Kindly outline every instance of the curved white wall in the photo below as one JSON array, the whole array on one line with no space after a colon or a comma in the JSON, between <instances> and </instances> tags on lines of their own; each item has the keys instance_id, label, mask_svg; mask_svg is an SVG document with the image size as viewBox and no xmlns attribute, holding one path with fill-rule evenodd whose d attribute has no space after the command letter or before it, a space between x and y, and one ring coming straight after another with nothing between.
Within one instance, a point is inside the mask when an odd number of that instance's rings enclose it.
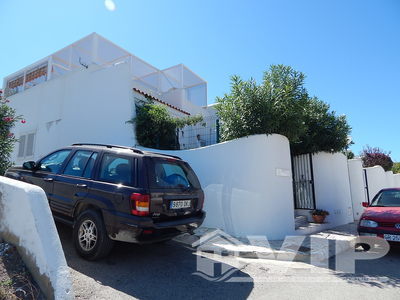
<instances>
[{"instance_id":1,"label":"curved white wall","mask_svg":"<svg viewBox=\"0 0 400 300\"><path fill-rule=\"evenodd\" d=\"M341 153L330 153L320 152L312 156L313 160L314 179L314 183L316 198L316 209L323 209L329 211L330 215L325 219L332 225L339 225L349 223L353 221L352 203L350 189L347 160L346 156Z\"/></svg>"},{"instance_id":2,"label":"curved white wall","mask_svg":"<svg viewBox=\"0 0 400 300\"><path fill-rule=\"evenodd\" d=\"M353 212L354 220L359 220L364 209L361 203L366 201L365 193L366 193L364 186L364 177L362 163L362 159L352 159L348 161L348 165L350 185L350 189L353 207Z\"/></svg>"},{"instance_id":3,"label":"curved white wall","mask_svg":"<svg viewBox=\"0 0 400 300\"><path fill-rule=\"evenodd\" d=\"M163 151L151 149L151 151L167 153L179 156L190 164L198 176L205 192L205 204L204 209L208 213L203 226L219 228L234 236L258 235L265 235L270 239L281 239L294 231L294 211L292 185L290 153L289 143L286 137L274 134L275 135L256 135L197 149L177 151Z\"/></svg>"},{"instance_id":4,"label":"curved white wall","mask_svg":"<svg viewBox=\"0 0 400 300\"><path fill-rule=\"evenodd\" d=\"M73 299L72 285L69 271L61 244L48 203L45 193L40 187L18 181L0 176L0 233L3 238L16 246L35 279L38 283L48 299Z\"/></svg>"}]
</instances>

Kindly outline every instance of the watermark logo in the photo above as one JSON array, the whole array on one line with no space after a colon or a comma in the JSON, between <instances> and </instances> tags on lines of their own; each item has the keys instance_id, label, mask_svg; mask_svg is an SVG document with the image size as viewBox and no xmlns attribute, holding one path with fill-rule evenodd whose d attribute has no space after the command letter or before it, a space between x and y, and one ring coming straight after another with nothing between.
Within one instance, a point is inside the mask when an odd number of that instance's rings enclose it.
<instances>
[{"instance_id":1,"label":"watermark logo","mask_svg":"<svg viewBox=\"0 0 400 300\"><path fill-rule=\"evenodd\" d=\"M225 281L232 278L234 275L244 264L237 260L230 264L223 263L218 261L218 257L224 256L229 253L235 257L239 257L239 247L243 245L242 242L221 230L217 229L204 235L197 241L192 244L192 247L197 248L197 271L193 274L201 277L207 280L216 282ZM209 253L207 257L202 254Z\"/></svg>"},{"instance_id":2,"label":"watermark logo","mask_svg":"<svg viewBox=\"0 0 400 300\"><path fill-rule=\"evenodd\" d=\"M277 246L275 241L273 248L266 236L248 236L245 243L221 230L215 230L205 234L191 246L196 248L196 270L193 274L213 282L241 282L254 280L240 271L249 264L248 257L252 258L251 263L258 264L274 261L286 261L274 269L266 268L268 272L267 276L255 280L260 281L281 281L287 279L289 274L298 272L298 266L295 268L295 260L304 262L310 267L303 279L308 281L310 273L314 281L318 281L318 275L321 281L327 278L324 274L332 271L350 274L354 274L356 261L377 259L386 255L390 249L388 242L381 238L368 236L339 238L331 240L324 237L288 236ZM335 257L335 265L333 269L329 267L329 260L331 256Z\"/></svg>"}]
</instances>

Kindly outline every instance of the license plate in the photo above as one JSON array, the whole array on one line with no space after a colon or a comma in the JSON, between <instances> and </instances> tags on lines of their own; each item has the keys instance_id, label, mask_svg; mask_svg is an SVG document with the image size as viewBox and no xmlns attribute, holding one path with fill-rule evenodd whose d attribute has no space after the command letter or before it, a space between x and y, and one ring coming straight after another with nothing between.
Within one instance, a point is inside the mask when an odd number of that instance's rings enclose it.
<instances>
[{"instance_id":1,"label":"license plate","mask_svg":"<svg viewBox=\"0 0 400 300\"><path fill-rule=\"evenodd\" d=\"M179 200L175 201L171 201L170 205L170 209L178 209L187 208L191 207L191 200Z\"/></svg>"},{"instance_id":2,"label":"license plate","mask_svg":"<svg viewBox=\"0 0 400 300\"><path fill-rule=\"evenodd\" d=\"M400 235L384 234L384 239L389 241L393 241L400 242Z\"/></svg>"}]
</instances>

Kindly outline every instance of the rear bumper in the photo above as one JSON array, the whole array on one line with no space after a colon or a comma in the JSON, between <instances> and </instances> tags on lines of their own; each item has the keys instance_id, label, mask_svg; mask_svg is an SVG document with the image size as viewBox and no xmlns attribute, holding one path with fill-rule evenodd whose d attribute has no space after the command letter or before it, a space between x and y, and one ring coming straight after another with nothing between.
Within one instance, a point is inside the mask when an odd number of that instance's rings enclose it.
<instances>
[{"instance_id":1,"label":"rear bumper","mask_svg":"<svg viewBox=\"0 0 400 300\"><path fill-rule=\"evenodd\" d=\"M124 214L120 214L113 212L103 211L103 215L109 237L114 240L135 243L152 243L170 239L183 233L190 232L201 226L205 218L206 214L204 211L200 211L193 215L181 219L158 222L154 222L154 220L148 217L140 217Z\"/></svg>"}]
</instances>

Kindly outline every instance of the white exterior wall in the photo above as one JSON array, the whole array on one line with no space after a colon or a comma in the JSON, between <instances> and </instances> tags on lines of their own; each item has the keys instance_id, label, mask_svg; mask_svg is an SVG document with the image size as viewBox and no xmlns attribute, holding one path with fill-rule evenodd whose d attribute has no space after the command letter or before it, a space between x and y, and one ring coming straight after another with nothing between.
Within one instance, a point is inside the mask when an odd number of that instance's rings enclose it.
<instances>
[{"instance_id":1,"label":"white exterior wall","mask_svg":"<svg viewBox=\"0 0 400 300\"><path fill-rule=\"evenodd\" d=\"M369 198L371 202L373 198L381 189L388 187L386 174L384 170L381 166L373 166L375 167L365 168L367 175L368 186Z\"/></svg>"},{"instance_id":2,"label":"white exterior wall","mask_svg":"<svg viewBox=\"0 0 400 300\"><path fill-rule=\"evenodd\" d=\"M19 181L0 176L0 235L6 240L16 246L35 279L38 283L48 299L74 299L72 288L72 282L61 244L49 206L47 198L43 190L39 187Z\"/></svg>"},{"instance_id":3,"label":"white exterior wall","mask_svg":"<svg viewBox=\"0 0 400 300\"><path fill-rule=\"evenodd\" d=\"M341 153L330 153L320 152L312 156L313 161L314 181L316 200L316 208L326 210L331 214L325 219L329 224L333 226L345 224L353 222L353 215L349 176L346 156Z\"/></svg>"},{"instance_id":4,"label":"white exterior wall","mask_svg":"<svg viewBox=\"0 0 400 300\"><path fill-rule=\"evenodd\" d=\"M400 188L400 174L395 174L391 171L385 172L381 166L373 166L375 167L365 168L367 173L368 187L370 200L371 202L373 198L381 189L388 188Z\"/></svg>"},{"instance_id":5,"label":"white exterior wall","mask_svg":"<svg viewBox=\"0 0 400 300\"><path fill-rule=\"evenodd\" d=\"M353 203L354 219L358 220L364 209L361 205L362 202L368 201L367 192L365 188L367 182L368 184L368 190L369 200L372 201L374 197L381 189L388 188L393 188L400 187L400 174L395 174L391 171L385 172L381 166L377 166L366 168L362 168L362 163L361 159L353 159L348 161L350 181L351 183L351 190ZM364 170L367 177L365 183Z\"/></svg>"},{"instance_id":6,"label":"white exterior wall","mask_svg":"<svg viewBox=\"0 0 400 300\"><path fill-rule=\"evenodd\" d=\"M359 159L354 159L348 160L348 164L350 184L351 195L353 207L353 212L354 220L359 220L364 209L361 203L366 201L366 193L364 179L363 169L362 164L362 160L358 158Z\"/></svg>"},{"instance_id":7,"label":"white exterior wall","mask_svg":"<svg viewBox=\"0 0 400 300\"><path fill-rule=\"evenodd\" d=\"M205 209L207 216L203 225L207 227L214 227L219 228L234 236L265 235L270 239L283 239L286 235L294 233L294 210L289 142L285 136L275 135L256 135L198 149L178 151L161 151L179 156L190 164L198 176L205 194ZM155 152L160 152L160 150L151 150Z\"/></svg>"},{"instance_id":8,"label":"white exterior wall","mask_svg":"<svg viewBox=\"0 0 400 300\"><path fill-rule=\"evenodd\" d=\"M80 142L117 144L131 146L137 144L131 124L126 124L135 114L135 110L128 64L120 64L106 68L92 65L87 69L75 71L33 87L23 92L9 97L11 106L16 109L17 113L26 119L26 124L18 124L13 131L17 138L22 134L32 132L36 133L34 152L34 157L17 158L18 144L11 158L18 164L27 160L35 160L58 148Z\"/></svg>"},{"instance_id":9,"label":"white exterior wall","mask_svg":"<svg viewBox=\"0 0 400 300\"><path fill-rule=\"evenodd\" d=\"M394 174L393 177L394 183L394 187L399 188L400 188L400 174Z\"/></svg>"},{"instance_id":10,"label":"white exterior wall","mask_svg":"<svg viewBox=\"0 0 400 300\"><path fill-rule=\"evenodd\" d=\"M394 175L392 171L387 171L386 173L385 171L386 179L386 183L388 188L392 188L396 186L395 185L393 174Z\"/></svg>"}]
</instances>

